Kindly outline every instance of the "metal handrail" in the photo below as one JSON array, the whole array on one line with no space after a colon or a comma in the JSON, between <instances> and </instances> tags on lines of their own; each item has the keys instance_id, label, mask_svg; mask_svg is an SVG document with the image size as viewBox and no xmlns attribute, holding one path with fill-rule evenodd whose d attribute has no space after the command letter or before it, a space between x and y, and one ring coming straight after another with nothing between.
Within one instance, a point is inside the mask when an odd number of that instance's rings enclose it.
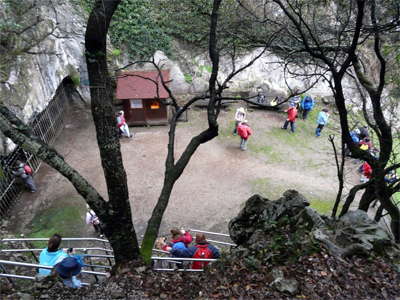
<instances>
[{"instance_id":1,"label":"metal handrail","mask_svg":"<svg viewBox=\"0 0 400 300\"><path fill-rule=\"evenodd\" d=\"M230 235L228 234L219 233L213 232L205 231L194 229L189 229L190 231L194 232L205 233L203 234L217 235L221 236L230 237Z\"/></svg>"},{"instance_id":2,"label":"metal handrail","mask_svg":"<svg viewBox=\"0 0 400 300\"><path fill-rule=\"evenodd\" d=\"M214 262L218 260L219 259L209 259L191 258L187 258L169 257L151 257L152 260L167 260L172 261L170 260L179 261L191 261L208 262Z\"/></svg>"},{"instance_id":3,"label":"metal handrail","mask_svg":"<svg viewBox=\"0 0 400 300\"><path fill-rule=\"evenodd\" d=\"M79 254L80 256L87 257L91 257L106 258L114 258L114 255L110 255L96 254Z\"/></svg>"},{"instance_id":4,"label":"metal handrail","mask_svg":"<svg viewBox=\"0 0 400 300\"><path fill-rule=\"evenodd\" d=\"M0 252L39 252L43 250L43 248L37 249L39 248L36 248L32 249L1 249ZM73 248L74 250L83 251L90 250L94 250L108 252L113 252L113 250L104 248L99 248L93 247L95 248ZM63 251L65 251L69 248L62 248Z\"/></svg>"},{"instance_id":5,"label":"metal handrail","mask_svg":"<svg viewBox=\"0 0 400 300\"><path fill-rule=\"evenodd\" d=\"M35 277L31 276L18 275L14 274L8 274L0 273L0 277L13 278L24 279L35 280Z\"/></svg>"},{"instance_id":6,"label":"metal handrail","mask_svg":"<svg viewBox=\"0 0 400 300\"><path fill-rule=\"evenodd\" d=\"M48 269L50 270L54 268L54 266L41 265L39 264L26 263L11 261L4 260L0 260L0 264L9 265L19 266L23 267L36 268ZM103 272L99 272L82 270L81 273L93 275L104 276L108 276L108 274Z\"/></svg>"},{"instance_id":7,"label":"metal handrail","mask_svg":"<svg viewBox=\"0 0 400 300\"><path fill-rule=\"evenodd\" d=\"M48 238L3 238L5 239L1 239L0 242L12 242L19 241L23 242L36 241L47 241L50 239ZM90 238L62 238L62 241L96 241L109 243L110 242L106 239L94 238L88 237Z\"/></svg>"},{"instance_id":8,"label":"metal handrail","mask_svg":"<svg viewBox=\"0 0 400 300\"><path fill-rule=\"evenodd\" d=\"M0 273L0 277L11 278L21 279L36 280L36 277L28 276L13 274L8 274ZM81 285L84 286L88 286L91 284L87 283L81 282Z\"/></svg>"},{"instance_id":9,"label":"metal handrail","mask_svg":"<svg viewBox=\"0 0 400 300\"><path fill-rule=\"evenodd\" d=\"M152 252L164 253L165 254L170 254L170 252L168 251L157 249L152 249Z\"/></svg>"},{"instance_id":10,"label":"metal handrail","mask_svg":"<svg viewBox=\"0 0 400 300\"><path fill-rule=\"evenodd\" d=\"M211 243L225 245L234 247L238 245L235 244L226 242L222 242L209 239L206 240L209 242L213 242Z\"/></svg>"},{"instance_id":11,"label":"metal handrail","mask_svg":"<svg viewBox=\"0 0 400 300\"><path fill-rule=\"evenodd\" d=\"M152 270L157 271L172 271L189 272L202 272L205 270L201 269L180 269L164 268L156 268Z\"/></svg>"}]
</instances>

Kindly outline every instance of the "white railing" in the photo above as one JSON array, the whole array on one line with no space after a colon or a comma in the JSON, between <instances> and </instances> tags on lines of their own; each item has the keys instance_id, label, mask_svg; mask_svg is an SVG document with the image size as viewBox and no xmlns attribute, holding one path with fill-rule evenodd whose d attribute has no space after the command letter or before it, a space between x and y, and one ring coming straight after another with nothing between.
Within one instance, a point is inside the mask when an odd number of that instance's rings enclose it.
<instances>
[{"instance_id":1,"label":"white railing","mask_svg":"<svg viewBox=\"0 0 400 300\"><path fill-rule=\"evenodd\" d=\"M4 265L9 265L17 267L22 267L34 269L38 269L39 268L51 270L55 267L37 264L18 262L14 261L0 260L0 266L2 266L3 271L6 271L4 267ZM0 273L0 277L2 277L10 279L21 279L34 280L37 278L34 276L30 276L14 274L4 273ZM98 281L97 276L101 276L108 277L110 273L100 272L90 271L86 270L82 270L81 273L84 274L91 275L95 277L96 281ZM90 285L87 283L82 283L82 285Z\"/></svg>"},{"instance_id":2,"label":"white railing","mask_svg":"<svg viewBox=\"0 0 400 300\"><path fill-rule=\"evenodd\" d=\"M219 237L229 238L230 240L230 235L228 234L218 233L214 232L206 231L195 229L190 229L191 232L203 233L209 235L213 235ZM236 245L236 244L228 242L224 242L207 238L207 241L212 243L226 246L235 247Z\"/></svg>"},{"instance_id":3,"label":"white railing","mask_svg":"<svg viewBox=\"0 0 400 300\"><path fill-rule=\"evenodd\" d=\"M152 260L154 265L153 270L156 271L170 271L191 272L201 272L204 270L202 269L191 269L191 263L189 267L183 263L199 262L208 263L209 263L217 261L219 259L209 259L189 258L167 257L153 257L155 256L151 257ZM170 265L174 265L173 269L172 267L166 268L161 268L157 267L157 261L166 262Z\"/></svg>"},{"instance_id":4,"label":"white railing","mask_svg":"<svg viewBox=\"0 0 400 300\"><path fill-rule=\"evenodd\" d=\"M92 271L96 268L111 269L113 264L112 260L114 259L113 250L109 248L109 242L107 239L97 238L63 238L62 241L69 242L99 242L103 244L103 247L82 247L72 248L76 251L83 252L86 254L78 254L90 259L90 264L85 264L84 268L89 268L92 270L90 271L83 269L81 273L95 276L97 282L97 276L106 276L107 273ZM154 271L177 271L200 272L204 270L200 269L191 269L191 265L187 262L201 261L202 262L213 262L217 259L204 259L168 257L163 257L153 256L152 258ZM36 277L14 274L7 274L3 265L12 265L16 267L41 268L48 269L52 269L52 267L29 263L0 260L0 277L12 278L29 279L33 280ZM24 248L22 249L4 249L0 250L0 253L8 254L9 253L31 253L35 260L39 262L37 254L44 249L40 248ZM11 243L34 242L47 242L50 238L5 238L0 240L0 243ZM224 238L229 238L228 234L219 233L194 229L190 229L191 232L197 232ZM227 246L236 246L235 244L211 239L207 239L209 242L220 245ZM91 258L102 259L106 259L108 263L107 265L92 264ZM157 264L165 262L170 266L175 266L172 268L159 268ZM153 253L156 253L170 255L168 251L153 249ZM105 254L93 253L87 253L90 251L98 252L102 252ZM64 247L64 251L68 249Z\"/></svg>"},{"instance_id":5,"label":"white railing","mask_svg":"<svg viewBox=\"0 0 400 300\"><path fill-rule=\"evenodd\" d=\"M26 242L43 241L47 241L50 239L48 238L5 238L0 240L2 242ZM62 241L96 241L105 243L109 243L110 242L106 239L94 238L89 237L91 238L62 238Z\"/></svg>"}]
</instances>

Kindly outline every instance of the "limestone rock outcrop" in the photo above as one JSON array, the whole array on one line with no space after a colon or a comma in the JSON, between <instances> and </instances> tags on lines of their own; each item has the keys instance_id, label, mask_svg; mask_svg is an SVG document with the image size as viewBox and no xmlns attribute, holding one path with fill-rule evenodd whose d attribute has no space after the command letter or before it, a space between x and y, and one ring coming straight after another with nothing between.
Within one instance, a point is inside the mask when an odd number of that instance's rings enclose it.
<instances>
[{"instance_id":1,"label":"limestone rock outcrop","mask_svg":"<svg viewBox=\"0 0 400 300\"><path fill-rule=\"evenodd\" d=\"M232 240L240 246L254 252L270 247L274 244L296 244L313 247L317 241L317 247L325 248L332 256L345 257L357 254L368 254L372 251L378 254L399 251L390 234L376 222L368 217L366 213L360 210L350 211L342 217L336 220L318 214L314 209L310 208L307 199L296 191L288 190L277 201L271 201L256 194L248 199L244 207L237 217L231 220L229 224L229 230ZM285 235L281 232L285 228Z\"/></svg>"}]
</instances>

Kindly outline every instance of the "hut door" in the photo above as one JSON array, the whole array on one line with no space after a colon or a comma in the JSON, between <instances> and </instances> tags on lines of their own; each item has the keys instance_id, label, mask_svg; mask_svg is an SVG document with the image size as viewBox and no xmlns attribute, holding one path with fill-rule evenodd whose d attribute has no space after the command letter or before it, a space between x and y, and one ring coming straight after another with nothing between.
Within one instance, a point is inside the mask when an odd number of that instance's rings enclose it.
<instances>
[{"instance_id":1,"label":"hut door","mask_svg":"<svg viewBox=\"0 0 400 300\"><path fill-rule=\"evenodd\" d=\"M126 113L126 119L128 123L129 124L136 125L134 124L143 125L145 122L145 117L143 101L142 99L130 99L126 101L124 101L124 110Z\"/></svg>"}]
</instances>

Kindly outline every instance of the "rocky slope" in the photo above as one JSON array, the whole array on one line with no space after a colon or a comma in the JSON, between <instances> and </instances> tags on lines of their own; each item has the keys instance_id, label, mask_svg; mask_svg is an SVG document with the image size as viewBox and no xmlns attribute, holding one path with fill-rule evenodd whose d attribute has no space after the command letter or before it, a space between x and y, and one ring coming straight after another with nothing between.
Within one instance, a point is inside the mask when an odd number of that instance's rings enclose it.
<instances>
[{"instance_id":1,"label":"rocky slope","mask_svg":"<svg viewBox=\"0 0 400 300\"><path fill-rule=\"evenodd\" d=\"M389 299L400 299L400 280L398 262L400 252L388 234L361 212L349 215L340 220L333 220L319 215L307 207L309 202L295 191L288 191L277 201L270 201L257 195L250 198L239 215L230 222L230 231L232 239L239 245L224 255L220 261L207 268L204 273L157 273L137 265L124 266L119 273L101 284L77 290L68 289L55 279L36 283L35 287L16 293L10 289L5 299L34 299L32 297L58 299L278 299ZM368 251L336 251L340 249L350 249L353 245L358 245L356 249L368 249ZM324 238L320 239L323 231Z\"/></svg>"}]
</instances>

